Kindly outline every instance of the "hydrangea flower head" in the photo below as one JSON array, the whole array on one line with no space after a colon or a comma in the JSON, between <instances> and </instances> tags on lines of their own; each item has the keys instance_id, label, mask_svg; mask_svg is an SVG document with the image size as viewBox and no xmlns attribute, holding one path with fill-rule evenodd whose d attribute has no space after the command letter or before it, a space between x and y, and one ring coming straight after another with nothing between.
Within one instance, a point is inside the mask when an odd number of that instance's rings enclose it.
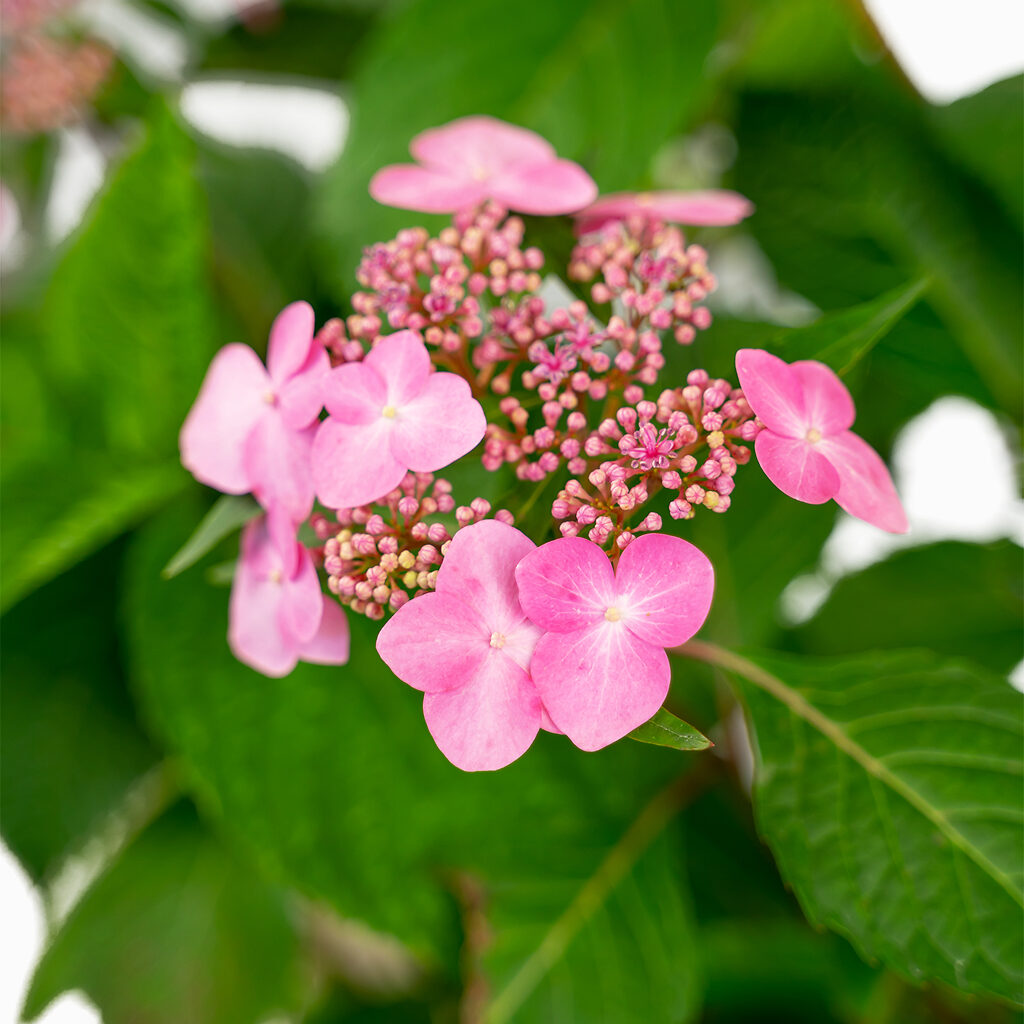
<instances>
[{"instance_id":1,"label":"hydrangea flower head","mask_svg":"<svg viewBox=\"0 0 1024 1024\"><path fill-rule=\"evenodd\" d=\"M436 591L418 597L401 607L378 635L377 651L399 679L424 692L424 716L435 742L449 760L464 771L495 770L513 762L529 748L542 724L543 709L528 667L541 630L527 619L519 602L515 576L516 564L536 546L516 528L496 520L485 520L460 530L451 542L437 577Z\"/></svg>"},{"instance_id":2,"label":"hydrangea flower head","mask_svg":"<svg viewBox=\"0 0 1024 1024\"><path fill-rule=\"evenodd\" d=\"M418 334L406 329L381 339L361 362L345 364L331 370L323 387L329 417L320 424L312 447L312 468L316 494L324 504L334 508L351 508L372 502L399 486L407 470L430 472L443 468L473 449L485 437L486 419L480 403L473 398L467 380L453 373L432 371L428 350Z\"/></svg>"},{"instance_id":3,"label":"hydrangea flower head","mask_svg":"<svg viewBox=\"0 0 1024 1024\"><path fill-rule=\"evenodd\" d=\"M297 524L311 512L314 496L309 457L316 421L322 407L321 391L330 368L325 348L314 338L314 312L307 302L295 302L284 309L275 320L270 333L267 368L252 349L242 344L228 344L216 355L206 375L198 397L186 419L180 435L181 460L198 480L223 492L237 494L252 492L265 508L283 507Z\"/></svg>"},{"instance_id":4,"label":"hydrangea flower head","mask_svg":"<svg viewBox=\"0 0 1024 1024\"><path fill-rule=\"evenodd\" d=\"M267 676L280 677L291 672L299 660L322 664L345 664L349 655L349 629L340 605L322 593L313 562L308 550L296 540L293 527L285 512L276 511L250 522L243 531L240 556L232 588L229 610L229 646L238 659Z\"/></svg>"},{"instance_id":5,"label":"hydrangea flower head","mask_svg":"<svg viewBox=\"0 0 1024 1024\"><path fill-rule=\"evenodd\" d=\"M866 442L850 430L855 418L855 406L847 389L829 367L817 361L799 361L789 364L764 350L744 349L737 352L736 367L744 396L764 427L757 436L754 447L760 465L771 481L788 496L815 505L834 499L847 512L891 533L904 533L908 528L905 513L885 463Z\"/></svg>"},{"instance_id":6,"label":"hydrangea flower head","mask_svg":"<svg viewBox=\"0 0 1024 1024\"><path fill-rule=\"evenodd\" d=\"M530 669L543 704L555 725L583 750L595 750L616 741L651 718L664 703L670 684L670 668L665 648L684 643L701 627L710 608L714 584L712 564L696 547L681 539L660 534L647 534L631 541L622 552L616 570L598 544L576 536L550 541L525 556L516 570L520 602L528 617L545 632L537 643Z\"/></svg>"},{"instance_id":7,"label":"hydrangea flower head","mask_svg":"<svg viewBox=\"0 0 1024 1024\"><path fill-rule=\"evenodd\" d=\"M491 199L507 208L528 214L551 215L575 212L590 203L597 195L597 186L583 168L571 161L558 158L552 146L535 132L486 116L469 116L423 132L413 139L409 149L418 164L385 166L375 174L370 184L370 194L381 204L430 213L455 213Z\"/></svg>"},{"instance_id":8,"label":"hydrangea flower head","mask_svg":"<svg viewBox=\"0 0 1024 1024\"><path fill-rule=\"evenodd\" d=\"M706 190L702 191L660 191L641 193L622 192L603 196L577 214L577 234L586 234L597 230L610 221L620 221L635 217L693 226L724 226L737 224L754 212L753 204L739 193L727 190Z\"/></svg>"}]
</instances>

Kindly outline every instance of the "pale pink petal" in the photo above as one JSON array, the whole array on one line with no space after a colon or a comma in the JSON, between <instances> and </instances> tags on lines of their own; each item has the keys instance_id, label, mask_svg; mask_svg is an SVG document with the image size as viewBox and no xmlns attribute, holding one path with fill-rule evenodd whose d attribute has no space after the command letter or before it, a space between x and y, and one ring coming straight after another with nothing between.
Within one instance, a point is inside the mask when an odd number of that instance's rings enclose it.
<instances>
[{"instance_id":1,"label":"pale pink petal","mask_svg":"<svg viewBox=\"0 0 1024 1024\"><path fill-rule=\"evenodd\" d=\"M803 438L808 430L808 425L801 381L790 366L781 359L763 350L741 348L736 355L736 367L740 385L747 400L756 415L768 429L784 437Z\"/></svg>"},{"instance_id":2,"label":"pale pink petal","mask_svg":"<svg viewBox=\"0 0 1024 1024\"><path fill-rule=\"evenodd\" d=\"M646 642L663 647L677 646L692 637L702 625L710 609L714 588L714 573L710 561L697 547L682 539L661 534L647 534L633 540L622 552L616 572L616 583L622 620L630 631Z\"/></svg>"},{"instance_id":3,"label":"pale pink petal","mask_svg":"<svg viewBox=\"0 0 1024 1024\"><path fill-rule=\"evenodd\" d=\"M548 142L536 133L485 115L478 115L461 118L442 126L424 131L411 140L410 151L415 159L426 165L472 178L474 174L492 173L514 164L537 164L555 159L555 150Z\"/></svg>"},{"instance_id":4,"label":"pale pink petal","mask_svg":"<svg viewBox=\"0 0 1024 1024\"><path fill-rule=\"evenodd\" d=\"M351 424L370 424L380 419L383 409L387 404L387 388L380 374L364 361L340 365L329 371L323 385L323 399L328 412L336 422Z\"/></svg>"},{"instance_id":5,"label":"pale pink petal","mask_svg":"<svg viewBox=\"0 0 1024 1024\"><path fill-rule=\"evenodd\" d=\"M855 419L855 406L848 390L831 368L820 361L796 361L789 366L801 383L808 425L811 429L816 429L824 436L840 433L849 429Z\"/></svg>"},{"instance_id":6,"label":"pale pink petal","mask_svg":"<svg viewBox=\"0 0 1024 1024\"><path fill-rule=\"evenodd\" d=\"M279 387L290 377L297 373L306 363L314 341L315 317L313 309L307 302L299 301L291 304L279 313L272 324L268 346L267 367L275 386Z\"/></svg>"},{"instance_id":7,"label":"pale pink petal","mask_svg":"<svg viewBox=\"0 0 1024 1024\"><path fill-rule=\"evenodd\" d=\"M410 330L403 330L381 338L365 357L363 365L378 373L385 386L386 404L399 409L421 393L429 380L432 368L429 353L420 335Z\"/></svg>"},{"instance_id":8,"label":"pale pink petal","mask_svg":"<svg viewBox=\"0 0 1024 1024\"><path fill-rule=\"evenodd\" d=\"M762 430L755 440L755 450L759 464L772 483L787 495L797 500L812 504L821 504L836 496L839 490L840 482L837 472L822 452L822 444L814 445L807 441L782 437L769 430Z\"/></svg>"},{"instance_id":9,"label":"pale pink petal","mask_svg":"<svg viewBox=\"0 0 1024 1024\"><path fill-rule=\"evenodd\" d=\"M278 389L277 404L285 425L296 430L306 428L317 419L323 406L327 379L330 372L329 357L319 342L310 349L306 362Z\"/></svg>"},{"instance_id":10,"label":"pale pink petal","mask_svg":"<svg viewBox=\"0 0 1024 1024\"><path fill-rule=\"evenodd\" d=\"M307 549L301 545L295 545L299 556L294 574L283 578L281 582L282 595L280 609L280 621L283 633L294 641L296 649L302 644L311 641L320 627L324 607L323 594L313 561Z\"/></svg>"},{"instance_id":11,"label":"pale pink petal","mask_svg":"<svg viewBox=\"0 0 1024 1024\"><path fill-rule=\"evenodd\" d=\"M540 728L545 731L555 734L564 735L561 729L556 726L545 708L541 704L541 715Z\"/></svg>"},{"instance_id":12,"label":"pale pink petal","mask_svg":"<svg viewBox=\"0 0 1024 1024\"><path fill-rule=\"evenodd\" d=\"M546 632L538 642L531 665L531 672L544 706L555 724L582 750L596 750L618 740L651 718L665 701L670 683L670 666L664 649L641 641L620 622L603 622L568 633Z\"/></svg>"},{"instance_id":13,"label":"pale pink petal","mask_svg":"<svg viewBox=\"0 0 1024 1024\"><path fill-rule=\"evenodd\" d=\"M753 203L738 193L727 190L707 190L688 192L656 192L648 194L651 199L646 203L644 194L638 195L638 205L642 210L645 206L658 218L669 222L695 226L714 225L733 225L739 223L754 211Z\"/></svg>"},{"instance_id":14,"label":"pale pink petal","mask_svg":"<svg viewBox=\"0 0 1024 1024\"><path fill-rule=\"evenodd\" d=\"M382 417L370 424L344 424L331 418L320 423L316 430L311 456L313 482L316 495L329 508L351 508L369 503L385 495L400 484L408 468L397 461L391 453L389 438L391 422Z\"/></svg>"},{"instance_id":15,"label":"pale pink petal","mask_svg":"<svg viewBox=\"0 0 1024 1024\"><path fill-rule=\"evenodd\" d=\"M314 491L311 467L311 448L316 426L299 431L291 430L286 427L279 413L273 410L259 420L246 440L243 457L244 465L252 484L252 492L265 509L280 505L297 524L309 515L313 507Z\"/></svg>"},{"instance_id":16,"label":"pale pink petal","mask_svg":"<svg viewBox=\"0 0 1024 1024\"><path fill-rule=\"evenodd\" d=\"M198 396L184 423L180 435L181 462L199 481L226 493L238 494L251 491L252 483L243 459L245 441L259 420L269 409L266 399L271 387L270 378L255 352L243 344L231 344L221 349L213 359Z\"/></svg>"},{"instance_id":17,"label":"pale pink petal","mask_svg":"<svg viewBox=\"0 0 1024 1024\"><path fill-rule=\"evenodd\" d=\"M499 770L519 758L531 745L540 727L541 705L537 690L525 671L501 651L492 650L466 686L447 692L427 692L424 697L424 715L429 730L442 753L455 765L465 771Z\"/></svg>"},{"instance_id":18,"label":"pale pink petal","mask_svg":"<svg viewBox=\"0 0 1024 1024\"><path fill-rule=\"evenodd\" d=\"M495 650L490 643L491 631L475 608L453 595L435 592L422 595L402 606L383 627L378 635L376 647L382 659L401 680L423 692L442 692L470 685L484 662Z\"/></svg>"},{"instance_id":19,"label":"pale pink petal","mask_svg":"<svg viewBox=\"0 0 1024 1024\"><path fill-rule=\"evenodd\" d=\"M297 540L297 524L286 508L280 505L273 505L266 510L265 520L269 542L264 548L265 554L263 568L267 574L277 569L286 579L293 576L299 571L299 560L305 549Z\"/></svg>"},{"instance_id":20,"label":"pale pink petal","mask_svg":"<svg viewBox=\"0 0 1024 1024\"><path fill-rule=\"evenodd\" d=\"M299 656L302 661L315 664L334 665L344 664L348 661L350 648L350 638L347 620L338 602L322 594L323 608L319 629L312 639L299 646Z\"/></svg>"},{"instance_id":21,"label":"pale pink petal","mask_svg":"<svg viewBox=\"0 0 1024 1024\"><path fill-rule=\"evenodd\" d=\"M508 208L532 215L549 216L571 213L578 210L594 199L597 194L597 187L590 175L576 163L562 159L554 159L546 162L522 167L512 167L484 183L491 197Z\"/></svg>"},{"instance_id":22,"label":"pale pink petal","mask_svg":"<svg viewBox=\"0 0 1024 1024\"><path fill-rule=\"evenodd\" d=\"M370 181L369 190L372 197L381 204L426 213L452 213L476 205L488 195L479 182L467 177L456 177L449 173L415 165L390 165L379 170Z\"/></svg>"},{"instance_id":23,"label":"pale pink petal","mask_svg":"<svg viewBox=\"0 0 1024 1024\"><path fill-rule=\"evenodd\" d=\"M487 425L482 406L472 396L468 381L455 374L442 372L432 374L418 396L397 407L391 439L392 451L396 459L415 471L432 472L446 467L476 447L484 437Z\"/></svg>"},{"instance_id":24,"label":"pale pink petal","mask_svg":"<svg viewBox=\"0 0 1024 1024\"><path fill-rule=\"evenodd\" d=\"M835 497L838 504L850 514L891 533L905 533L909 527L905 513L886 465L874 449L855 433L847 432L824 440L816 447L838 472L839 488Z\"/></svg>"},{"instance_id":25,"label":"pale pink petal","mask_svg":"<svg viewBox=\"0 0 1024 1024\"><path fill-rule=\"evenodd\" d=\"M598 545L584 538L572 537L550 541L526 555L515 570L520 602L528 617L543 629L566 632L603 621L607 609L614 606L616 597L614 571L607 555ZM556 722L558 717L548 708Z\"/></svg>"}]
</instances>

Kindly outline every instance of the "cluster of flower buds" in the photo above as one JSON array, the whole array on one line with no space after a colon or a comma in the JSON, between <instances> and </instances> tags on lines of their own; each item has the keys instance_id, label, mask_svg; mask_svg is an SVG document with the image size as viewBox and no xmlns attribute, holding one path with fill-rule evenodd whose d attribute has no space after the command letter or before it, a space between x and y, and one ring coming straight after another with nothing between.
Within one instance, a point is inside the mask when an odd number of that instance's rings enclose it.
<instances>
[{"instance_id":1,"label":"cluster of flower buds","mask_svg":"<svg viewBox=\"0 0 1024 1024\"><path fill-rule=\"evenodd\" d=\"M382 619L387 608L397 610L413 596L433 590L439 568L453 533L490 515L491 504L479 497L466 506L456 507L449 482L426 473L407 473L400 486L372 505L338 511L333 521L320 513L313 516L310 524L323 544L322 557L329 590L354 611L375 619ZM511 525L514 517L504 509L496 511L493 518ZM438 516L454 517L455 525L452 531Z\"/></svg>"},{"instance_id":2,"label":"cluster of flower buds","mask_svg":"<svg viewBox=\"0 0 1024 1024\"><path fill-rule=\"evenodd\" d=\"M716 286L715 277L707 269L707 252L698 245L687 245L680 229L642 216L632 216L624 220L612 221L582 238L574 249L569 268L570 278L583 282L593 282L591 294L594 301L602 304L615 301L623 307L625 317L633 328L640 329L645 325L656 331L671 331L679 344L691 344L698 331L711 325L711 312L700 304Z\"/></svg>"},{"instance_id":3,"label":"cluster of flower buds","mask_svg":"<svg viewBox=\"0 0 1024 1024\"><path fill-rule=\"evenodd\" d=\"M359 362L365 354L365 348L360 340L348 338L345 321L339 318L332 318L325 322L316 335L316 341L323 346L329 356L332 367L349 362Z\"/></svg>"}]
</instances>

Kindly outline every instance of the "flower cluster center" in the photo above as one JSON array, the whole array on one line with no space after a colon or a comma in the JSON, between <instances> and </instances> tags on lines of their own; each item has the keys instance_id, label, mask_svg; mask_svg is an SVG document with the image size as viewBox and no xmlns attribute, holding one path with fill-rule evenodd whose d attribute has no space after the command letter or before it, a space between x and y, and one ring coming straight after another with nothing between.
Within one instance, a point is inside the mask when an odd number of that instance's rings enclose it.
<instances>
[{"instance_id":1,"label":"flower cluster center","mask_svg":"<svg viewBox=\"0 0 1024 1024\"><path fill-rule=\"evenodd\" d=\"M503 648L507 642L505 635L499 632L492 632L489 643L492 648L499 649Z\"/></svg>"},{"instance_id":2,"label":"flower cluster center","mask_svg":"<svg viewBox=\"0 0 1024 1024\"><path fill-rule=\"evenodd\" d=\"M617 607L611 606L606 609L604 615L605 619L610 622L618 622L621 618L621 612Z\"/></svg>"}]
</instances>

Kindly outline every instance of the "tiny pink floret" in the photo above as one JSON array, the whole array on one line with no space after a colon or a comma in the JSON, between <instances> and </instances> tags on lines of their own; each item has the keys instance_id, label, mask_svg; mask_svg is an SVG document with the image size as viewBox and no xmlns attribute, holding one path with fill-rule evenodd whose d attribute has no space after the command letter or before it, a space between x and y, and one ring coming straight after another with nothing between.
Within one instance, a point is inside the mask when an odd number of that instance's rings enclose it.
<instances>
[{"instance_id":1,"label":"tiny pink floret","mask_svg":"<svg viewBox=\"0 0 1024 1024\"><path fill-rule=\"evenodd\" d=\"M741 194L727 190L707 190L703 191L661 191L642 193L615 193L603 196L577 214L577 233L582 235L598 230L609 221L620 221L635 217L693 226L722 226L735 225L753 213L753 204Z\"/></svg>"},{"instance_id":2,"label":"tiny pink floret","mask_svg":"<svg viewBox=\"0 0 1024 1024\"><path fill-rule=\"evenodd\" d=\"M228 494L253 493L265 508L283 507L296 524L310 514L314 499L309 457L316 421L322 407L322 391L330 367L325 348L314 338L314 312L307 302L295 302L284 309L275 320L270 333L267 368L252 349L242 344L228 344L214 357L196 401L185 420L180 436L181 462L201 482Z\"/></svg>"},{"instance_id":3,"label":"tiny pink floret","mask_svg":"<svg viewBox=\"0 0 1024 1024\"><path fill-rule=\"evenodd\" d=\"M576 536L548 542L524 557L516 571L520 601L526 614L543 632L533 656L530 669L542 702L555 725L583 750L596 750L618 740L651 718L666 701L671 675L665 648L685 643L701 627L710 608L715 581L711 563L695 546L679 538L648 533L631 541L622 552L616 571L597 543Z\"/></svg>"},{"instance_id":4,"label":"tiny pink floret","mask_svg":"<svg viewBox=\"0 0 1024 1024\"><path fill-rule=\"evenodd\" d=\"M267 676L282 677L291 672L299 661L333 665L344 664L349 657L349 633L347 621L338 603L323 594L309 551L296 540L293 527L286 513L279 511L252 521L243 529L240 556L232 588L229 610L229 646L239 660Z\"/></svg>"},{"instance_id":5,"label":"tiny pink floret","mask_svg":"<svg viewBox=\"0 0 1024 1024\"><path fill-rule=\"evenodd\" d=\"M496 520L485 520L460 530L453 539L438 573L436 589L403 605L381 631L376 648L395 675L424 694L424 715L429 729L440 750L455 766L467 771L495 770L510 764L528 749L544 722L543 708L528 668L541 630L527 619L519 602L515 576L515 565L536 546L516 528Z\"/></svg>"},{"instance_id":6,"label":"tiny pink floret","mask_svg":"<svg viewBox=\"0 0 1024 1024\"><path fill-rule=\"evenodd\" d=\"M491 199L510 209L529 214L550 215L573 213L594 200L598 189L588 174L575 162L558 158L552 146L535 132L486 116L470 116L424 132L414 138L409 149L418 164L386 166L377 172L369 184L370 194L381 204L430 213L457 213Z\"/></svg>"},{"instance_id":7,"label":"tiny pink floret","mask_svg":"<svg viewBox=\"0 0 1024 1024\"><path fill-rule=\"evenodd\" d=\"M334 508L352 508L373 502L398 486L407 471L432 472L444 468L473 449L484 438L487 418L465 379L453 373L433 372L428 351L418 333L406 330L382 338L361 362L341 365L329 372L323 392L329 417L319 425L312 448L312 471L316 494L325 505Z\"/></svg>"},{"instance_id":8,"label":"tiny pink floret","mask_svg":"<svg viewBox=\"0 0 1024 1024\"><path fill-rule=\"evenodd\" d=\"M783 492L794 499L817 505L833 499L847 512L891 533L904 533L908 528L905 513L885 463L867 443L849 429L855 420L855 406L848 391L830 367L816 361L799 361L789 364L764 350L744 349L737 352L736 367L743 394L763 426L754 443L758 461L767 476Z\"/></svg>"}]
</instances>

